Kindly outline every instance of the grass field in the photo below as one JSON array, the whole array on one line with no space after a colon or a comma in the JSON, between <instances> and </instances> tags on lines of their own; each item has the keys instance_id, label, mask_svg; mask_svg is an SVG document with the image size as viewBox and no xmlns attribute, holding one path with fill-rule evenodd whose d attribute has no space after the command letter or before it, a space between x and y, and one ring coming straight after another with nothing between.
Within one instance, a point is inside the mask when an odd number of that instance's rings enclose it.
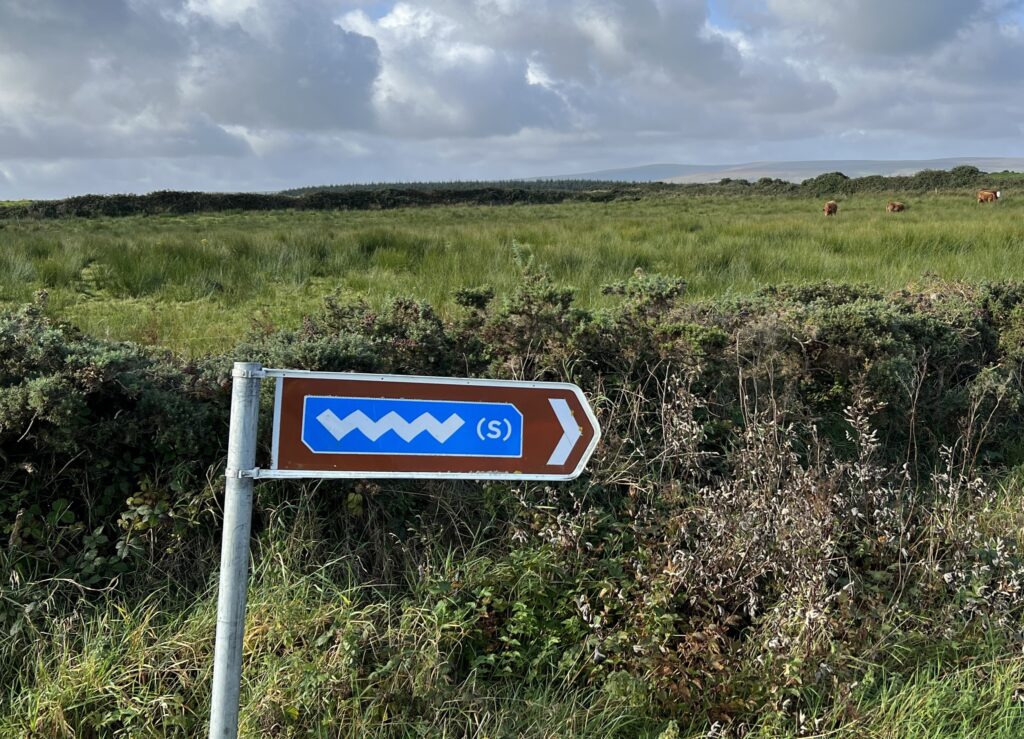
<instances>
[{"instance_id":1,"label":"grass field","mask_svg":"<svg viewBox=\"0 0 1024 739\"><path fill-rule=\"evenodd\" d=\"M908 199L908 213L887 216L882 196L861 196L843 200L838 218L825 219L818 201L783 198L716 199L660 197L627 202L503 207L461 207L364 212L225 214L173 217L3 222L0 226L0 303L25 302L40 288L49 290L51 310L97 335L163 344L188 355L204 354L230 344L255 320L286 326L316 307L323 295L338 289L363 296L378 305L396 296L414 296L445 308L457 287L491 284L500 296L517 283L516 252L527 251L561 283L577 288L583 305L598 307L604 300L599 287L640 269L685 277L694 297L746 292L767 284L829 280L870 283L887 288L903 287L928 275L973 281L1024 277L1024 202L1007 197L995 207L978 206L968 193Z\"/></svg>"},{"instance_id":2,"label":"grass field","mask_svg":"<svg viewBox=\"0 0 1024 739\"><path fill-rule=\"evenodd\" d=\"M337 289L377 305L411 295L453 312L455 289L490 284L501 297L520 285L522 260L531 259L610 321L592 334L570 328L542 342L551 321L493 316L480 332L499 374L533 363L584 384L601 416L605 437L586 475L566 485L319 481L309 484L263 482L257 487L241 711L242 736L494 737L1012 739L1024 736L1024 546L1020 455L996 455L976 480L966 458L910 485L909 459L883 463L880 451L906 421L915 447L946 431L957 448L974 449L967 419L981 408L1011 442L1020 439L1024 297L1008 289L1003 314L995 291L932 290L938 280L1024 280L1024 199L981 208L963 192L908 199L908 213L887 216L884 197L845 198L838 217L825 219L818 199L661 197L605 204L0 221L0 305L18 305L45 288L49 313L98 336L167 346L186 356L230 356L247 329L296 326ZM203 434L194 445L200 458L165 451L166 436L224 427L225 386L157 351L158 361L125 358L132 351L32 326L29 309L0 330L0 581L0 737L200 736L206 729L214 632L223 450ZM773 295L763 316L744 304L701 322L682 306L648 315L600 289L639 270L684 277L695 300L783 283L862 282L888 289L928 284L920 293L807 307ZM869 378L866 393L892 391L891 419L876 440L847 408L848 441L867 451L856 466L779 418L706 402L674 382L651 380L666 368L690 368L709 397L766 380L765 407L781 404L814 419ZM313 363L369 347L387 361L418 361L445 344L427 323L411 326L357 313L338 327L321 320L295 341L267 332L266 343ZM572 376L577 335L601 374L588 385ZM900 387L915 398L904 410Z\"/></svg>"}]
</instances>

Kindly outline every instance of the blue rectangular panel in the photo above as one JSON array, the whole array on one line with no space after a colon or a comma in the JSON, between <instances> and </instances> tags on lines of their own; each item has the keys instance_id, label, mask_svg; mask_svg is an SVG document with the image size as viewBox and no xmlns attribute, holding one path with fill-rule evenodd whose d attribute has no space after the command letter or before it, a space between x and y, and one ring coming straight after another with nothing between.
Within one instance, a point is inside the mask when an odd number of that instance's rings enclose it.
<instances>
[{"instance_id":1,"label":"blue rectangular panel","mask_svg":"<svg viewBox=\"0 0 1024 739\"><path fill-rule=\"evenodd\" d=\"M523 417L515 406L503 403L305 396L303 409L302 440L314 453L333 454L378 454L517 458L522 456L523 434Z\"/></svg>"}]
</instances>

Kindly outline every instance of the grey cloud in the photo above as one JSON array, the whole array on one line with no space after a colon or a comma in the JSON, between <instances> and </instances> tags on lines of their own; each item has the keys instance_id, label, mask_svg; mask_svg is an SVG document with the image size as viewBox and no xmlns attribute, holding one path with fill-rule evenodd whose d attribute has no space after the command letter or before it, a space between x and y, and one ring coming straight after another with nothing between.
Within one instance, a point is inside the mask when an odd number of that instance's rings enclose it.
<instances>
[{"instance_id":1,"label":"grey cloud","mask_svg":"<svg viewBox=\"0 0 1024 739\"><path fill-rule=\"evenodd\" d=\"M825 109L838 99L838 95L834 87L825 80L817 79L795 82L789 78L778 75L761 74L756 77L757 84L753 85L749 102L753 111L761 115L787 117L802 116L810 112Z\"/></svg>"},{"instance_id":2,"label":"grey cloud","mask_svg":"<svg viewBox=\"0 0 1024 739\"><path fill-rule=\"evenodd\" d=\"M936 75L945 82L952 85L961 84L963 92L991 89L1003 90L1003 100L1010 98L1012 92L1019 97L1024 79L1024 30L1019 26L1008 27L996 22L978 23L960 35L956 43L948 45L937 53L931 61ZM1008 89L1007 84L1016 86Z\"/></svg>"},{"instance_id":3,"label":"grey cloud","mask_svg":"<svg viewBox=\"0 0 1024 739\"><path fill-rule=\"evenodd\" d=\"M768 8L780 22L820 33L826 43L856 54L877 54L901 56L926 52L951 39L971 22L991 12L992 3L987 0L870 0L834 0L824 6L816 0L768 0Z\"/></svg>"},{"instance_id":4,"label":"grey cloud","mask_svg":"<svg viewBox=\"0 0 1024 739\"><path fill-rule=\"evenodd\" d=\"M345 31L333 22L333 14L324 6L313 4L280 14L271 36L254 35L239 25L220 28L201 18L188 21L193 36L192 51L182 82L182 104L191 109L200 110L218 122L249 127L316 129L366 128L371 125L373 115L370 106L371 89L379 70L378 50L374 40Z\"/></svg>"},{"instance_id":5,"label":"grey cloud","mask_svg":"<svg viewBox=\"0 0 1024 739\"><path fill-rule=\"evenodd\" d=\"M5 59L0 68L0 83L10 91L20 91L29 101L28 110L35 114L64 113L79 120L102 117L114 111L122 115L135 113L155 105L169 110L173 101L166 91L168 82L174 82L167 64L183 55L186 39L173 27L163 22L158 14L143 7L135 8L122 0L100 0L94 3L68 3L55 0L15 0L0 6L0 55Z\"/></svg>"},{"instance_id":6,"label":"grey cloud","mask_svg":"<svg viewBox=\"0 0 1024 739\"><path fill-rule=\"evenodd\" d=\"M905 158L905 149L925 147L927 156L973 153L983 147L998 154L1019 150L1020 121L1024 110L1024 40L1019 20L1010 13L1022 7L1018 0L909 0L897 4L882 0L839 0L825 7L811 0L772 0L760 9L739 0L727 5L739 24L748 49L760 56L790 59L804 70L816 70L836 88L832 104L812 107L797 120L778 94L784 87L777 83L762 86L765 97L779 102L777 109L763 108L763 121L796 144L802 140L833 141L835 147L869 154L893 148L898 158Z\"/></svg>"},{"instance_id":7,"label":"grey cloud","mask_svg":"<svg viewBox=\"0 0 1024 739\"><path fill-rule=\"evenodd\" d=\"M996 137L1007 138L1019 135L1020 121L1024 115L1024 43L1019 26L1009 26L995 18L976 21L927 55L905 60L899 72L899 85L886 85L864 65L858 73L850 75L841 104L835 112L837 123L857 121L864 128L888 128L908 134L963 138L966 148L973 149L982 138Z\"/></svg>"},{"instance_id":8,"label":"grey cloud","mask_svg":"<svg viewBox=\"0 0 1024 739\"><path fill-rule=\"evenodd\" d=\"M424 77L408 69L407 79L416 91L415 96L395 97L382 104L380 122L383 130L402 137L429 138L451 135L473 137L509 134L530 127L563 128L566 122L565 107L561 98L551 91L526 81L526 65L507 59L499 59L478 68L440 72Z\"/></svg>"},{"instance_id":9,"label":"grey cloud","mask_svg":"<svg viewBox=\"0 0 1024 739\"><path fill-rule=\"evenodd\" d=\"M45 157L243 155L249 149L221 127L276 128L365 128L372 125L369 92L378 71L376 44L370 39L345 32L333 23L335 3L311 2L302 6L265 0L267 26L254 28L195 12L187 4L140 0L97 0L88 4L54 0L10 0L0 6L0 157Z\"/></svg>"},{"instance_id":10,"label":"grey cloud","mask_svg":"<svg viewBox=\"0 0 1024 739\"><path fill-rule=\"evenodd\" d=\"M31 127L17 127L0 122L0 160L29 159L55 159L104 157L116 159L144 157L227 156L241 156L250 153L251 149L244 139L230 133L206 119L199 118L186 121L172 126L164 125L133 128L131 136L126 136L111 128L97 127L68 120L36 120Z\"/></svg>"}]
</instances>

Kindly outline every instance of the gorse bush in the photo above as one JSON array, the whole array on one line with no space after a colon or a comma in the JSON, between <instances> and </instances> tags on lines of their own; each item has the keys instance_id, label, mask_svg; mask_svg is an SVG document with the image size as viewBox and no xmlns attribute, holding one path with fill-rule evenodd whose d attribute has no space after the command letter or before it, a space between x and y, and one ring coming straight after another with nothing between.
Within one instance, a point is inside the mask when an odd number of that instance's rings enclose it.
<instances>
[{"instance_id":1,"label":"gorse bush","mask_svg":"<svg viewBox=\"0 0 1024 739\"><path fill-rule=\"evenodd\" d=\"M43 316L44 296L36 304L0 316L0 514L9 555L25 554L62 567L84 585L93 585L128 569L133 553L152 558L152 549L143 546L147 532L175 526L174 517L189 494L203 485L209 467L218 461L224 449L227 396L223 389L203 379L197 369L184 366L162 353L132 345L98 341Z\"/></svg>"},{"instance_id":2,"label":"gorse bush","mask_svg":"<svg viewBox=\"0 0 1024 739\"><path fill-rule=\"evenodd\" d=\"M254 671L242 714L251 733L332 735L349 726L381 736L482 730L593 736L655 734L666 726L705 728L717 722L717 736L743 736L770 715L784 733L829 732L846 722L871 670L908 674L933 654L986 640L1015 640L1024 611L1024 569L1015 504L997 480L1021 460L1024 289L1012 284L972 286L945 282L887 295L866 287L830 284L774 288L749 296L691 303L682 280L638 273L605 289L617 305L595 313L576 306L573 290L554 284L520 248L521 287L503 299L486 287L460 290L456 315L444 318L423 302L399 300L382 309L336 294L295 330L257 326L231 357L279 367L576 381L589 393L602 423L603 439L584 477L564 485L442 482L325 482L310 489L275 483L257 487L254 622L247 639L247 669ZM37 306L5 315L0 325L0 447L5 457L2 511L18 569L103 578L154 558L135 583L167 579L205 599L183 622L152 627L161 636L140 659L109 644L101 663L119 689L57 690L72 677L33 641L16 638L6 649L11 665L23 665L21 688L45 690L49 702L15 703L0 725L15 732L103 732L188 734L202 725L210 641L192 630L211 621L207 582L216 560L214 504L205 478L223 454L229 357L189 367L153 351L92 340L43 319ZM479 702L550 694L585 696L586 710L622 721L573 728L561 715L522 714L519 724ZM98 649L85 629L61 639L57 654ZM55 621L14 609L29 634L56 634ZM149 700L168 707L166 719L141 709ZM198 545L168 552L185 530ZM192 632L194 655L170 647ZM267 423L272 392L266 384L262 419ZM101 552L105 559L91 570L81 562ZM5 601L28 602L20 585Z\"/></svg>"}]
</instances>

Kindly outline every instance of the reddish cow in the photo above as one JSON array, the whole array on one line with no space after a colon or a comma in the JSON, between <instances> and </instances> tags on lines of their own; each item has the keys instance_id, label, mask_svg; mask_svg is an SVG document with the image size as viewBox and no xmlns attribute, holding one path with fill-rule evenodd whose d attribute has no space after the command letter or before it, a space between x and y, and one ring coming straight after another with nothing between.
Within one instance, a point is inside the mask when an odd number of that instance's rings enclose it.
<instances>
[{"instance_id":1,"label":"reddish cow","mask_svg":"<svg viewBox=\"0 0 1024 739\"><path fill-rule=\"evenodd\" d=\"M886 207L886 211L889 213L896 213L905 211L906 207L904 203L896 201L889 201Z\"/></svg>"},{"instance_id":2,"label":"reddish cow","mask_svg":"<svg viewBox=\"0 0 1024 739\"><path fill-rule=\"evenodd\" d=\"M979 204L984 203L994 203L1001 198L1001 192L992 190L982 189L977 192L977 201Z\"/></svg>"},{"instance_id":3,"label":"reddish cow","mask_svg":"<svg viewBox=\"0 0 1024 739\"><path fill-rule=\"evenodd\" d=\"M835 201L829 201L825 203L823 210L826 216L833 216L837 214L838 210L838 203Z\"/></svg>"}]
</instances>

